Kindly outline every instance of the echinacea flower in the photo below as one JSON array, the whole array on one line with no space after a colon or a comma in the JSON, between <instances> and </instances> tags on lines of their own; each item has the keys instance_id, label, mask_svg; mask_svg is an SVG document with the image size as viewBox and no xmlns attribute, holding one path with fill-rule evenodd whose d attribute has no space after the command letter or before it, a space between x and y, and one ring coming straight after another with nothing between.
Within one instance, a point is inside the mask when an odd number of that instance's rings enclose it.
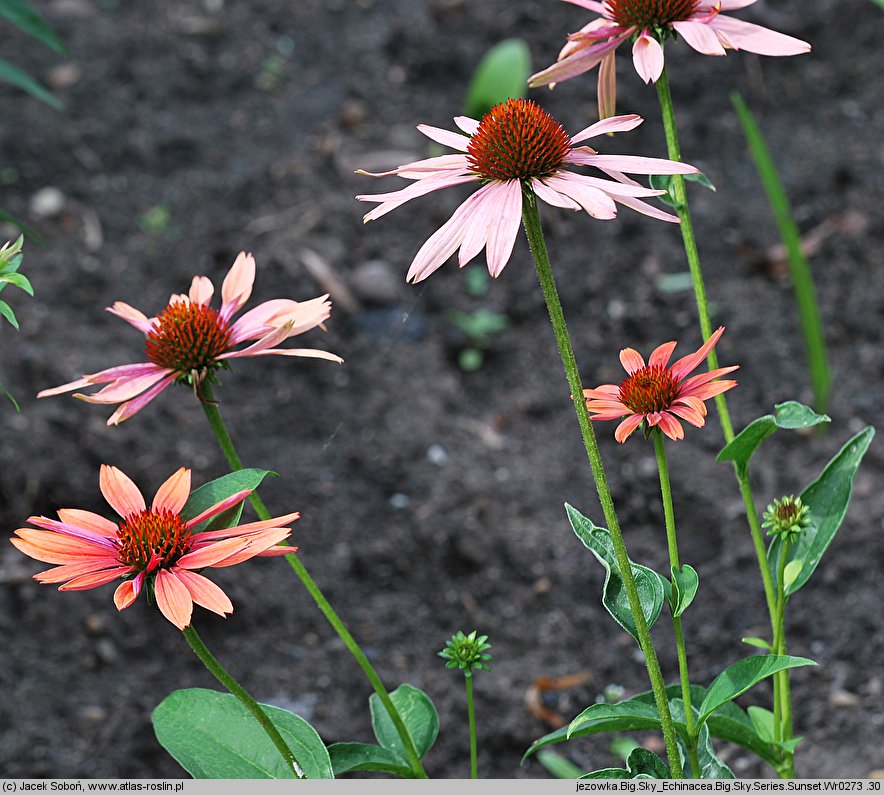
<instances>
[{"instance_id":1,"label":"echinacea flower","mask_svg":"<svg viewBox=\"0 0 884 795\"><path fill-rule=\"evenodd\" d=\"M650 428L658 426L667 437L674 440L685 438L680 418L697 427L704 427L707 411L704 401L737 386L735 380L715 380L736 370L738 366L720 368L688 378L686 377L704 361L724 331L720 326L698 350L669 365L669 360L677 343L673 341L661 345L654 350L646 364L642 356L634 349L626 348L620 351L620 361L629 376L618 385L608 384L583 391L592 420L611 420L626 417L615 430L615 439L622 444L645 420Z\"/></svg>"},{"instance_id":2,"label":"echinacea flower","mask_svg":"<svg viewBox=\"0 0 884 795\"><path fill-rule=\"evenodd\" d=\"M664 68L663 42L670 36L680 35L690 47L704 55L725 55L727 49L742 50L768 56L790 56L808 52L812 48L806 42L761 26L734 18L723 13L750 6L757 0L564 0L600 15L569 38L555 64L529 78L528 85L534 88L573 78L599 65L598 98L601 117L614 114L616 85L614 59L615 50L627 40L633 42L632 54L635 70L646 83L657 82Z\"/></svg>"},{"instance_id":3,"label":"echinacea flower","mask_svg":"<svg viewBox=\"0 0 884 795\"><path fill-rule=\"evenodd\" d=\"M373 173L360 170L356 173L377 177L396 175L414 181L411 185L391 193L356 196L359 201L378 202L378 206L364 216L365 223L378 218L412 199L440 189L475 181L482 186L459 206L450 219L423 244L408 270L407 281L418 282L430 276L459 248L458 264L463 267L485 249L489 274L496 278L509 261L522 217L523 190L529 190L546 204L575 211L584 210L595 219L614 219L618 203L649 216L677 223L678 218L640 201L665 192L646 188L623 174L697 174L693 166L664 159L619 155L601 155L588 146L576 146L594 136L633 129L644 121L639 115L626 115L596 123L572 136L550 115L533 102L521 99L510 99L492 109L479 121L463 116L453 118L462 134L421 124L417 129L430 139L460 152L409 163L387 172ZM614 181L576 173L568 166L592 166L612 177Z\"/></svg>"},{"instance_id":4,"label":"echinacea flower","mask_svg":"<svg viewBox=\"0 0 884 795\"><path fill-rule=\"evenodd\" d=\"M92 386L106 384L102 389L91 394L74 394L78 399L97 404L121 404L108 420L108 425L117 424L137 413L171 384L178 382L191 384L199 397L199 386L218 368L237 358L276 355L318 358L341 363L340 357L322 350L275 347L286 340L322 324L330 315L331 304L327 295L302 302L286 299L275 299L259 304L233 322L233 317L243 306L251 295L256 266L252 255L241 252L222 283L222 306L218 311L209 305L215 288L205 276L194 276L188 295L172 295L168 304L156 317L149 318L124 302L116 302L107 310L129 323L145 335L145 362L117 366L84 376L76 381L38 393L38 399ZM255 340L252 345L237 349L238 344Z\"/></svg>"},{"instance_id":5,"label":"echinacea flower","mask_svg":"<svg viewBox=\"0 0 884 795\"><path fill-rule=\"evenodd\" d=\"M88 590L123 578L113 597L119 611L131 605L147 584L163 616L183 631L190 623L194 603L225 617L234 610L226 593L196 570L232 566L256 556L275 556L297 552L297 547L279 545L291 532L287 526L300 517L298 512L215 531L193 532L194 527L247 499L252 490L238 491L186 521L180 514L190 494L191 470L181 467L158 490L149 509L138 487L120 469L102 464L100 471L100 490L122 521L112 521L85 509L59 509L59 521L36 515L26 520L38 528L18 528L11 541L22 553L43 562L57 565L34 576L40 583L61 583L59 591Z\"/></svg>"}]
</instances>

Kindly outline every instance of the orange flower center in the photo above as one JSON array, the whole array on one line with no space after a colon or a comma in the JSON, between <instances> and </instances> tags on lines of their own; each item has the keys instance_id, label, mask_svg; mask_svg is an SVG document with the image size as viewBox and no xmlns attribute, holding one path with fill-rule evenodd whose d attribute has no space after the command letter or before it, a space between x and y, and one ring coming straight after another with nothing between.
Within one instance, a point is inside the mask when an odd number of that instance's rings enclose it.
<instances>
[{"instance_id":1,"label":"orange flower center","mask_svg":"<svg viewBox=\"0 0 884 795\"><path fill-rule=\"evenodd\" d=\"M678 395L677 384L668 368L657 366L646 366L638 370L627 378L620 384L618 399L633 412L637 414L648 414L662 411L669 408Z\"/></svg>"},{"instance_id":2,"label":"orange flower center","mask_svg":"<svg viewBox=\"0 0 884 795\"><path fill-rule=\"evenodd\" d=\"M154 328L147 335L145 351L148 360L161 367L181 373L188 373L194 370L201 371L216 364L216 357L230 349L231 328L227 322L221 319L218 312L211 307L188 301L176 301L169 304L159 315Z\"/></svg>"},{"instance_id":3,"label":"orange flower center","mask_svg":"<svg viewBox=\"0 0 884 795\"><path fill-rule=\"evenodd\" d=\"M652 28L666 28L673 22L688 19L695 11L699 0L607 0L607 7L614 20L620 25L625 27Z\"/></svg>"},{"instance_id":4,"label":"orange flower center","mask_svg":"<svg viewBox=\"0 0 884 795\"><path fill-rule=\"evenodd\" d=\"M153 570L159 567L169 567L190 550L190 533L181 517L166 510L160 511L146 510L129 516L118 528L118 542L120 546L119 558L122 563L135 567L138 571Z\"/></svg>"},{"instance_id":5,"label":"orange flower center","mask_svg":"<svg viewBox=\"0 0 884 795\"><path fill-rule=\"evenodd\" d=\"M559 170L569 149L570 136L555 119L533 102L522 99L510 99L486 112L468 145L468 158L471 168L484 179L503 181L548 176Z\"/></svg>"}]
</instances>

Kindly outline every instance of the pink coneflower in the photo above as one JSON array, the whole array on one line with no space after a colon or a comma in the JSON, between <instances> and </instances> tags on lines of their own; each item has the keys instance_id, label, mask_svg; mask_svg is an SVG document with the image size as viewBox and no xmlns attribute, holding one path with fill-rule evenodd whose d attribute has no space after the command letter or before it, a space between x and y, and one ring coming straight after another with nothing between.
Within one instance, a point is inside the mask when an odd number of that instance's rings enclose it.
<instances>
[{"instance_id":1,"label":"pink coneflower","mask_svg":"<svg viewBox=\"0 0 884 795\"><path fill-rule=\"evenodd\" d=\"M725 55L727 49L742 50L764 55L789 56L808 52L811 48L807 42L722 14L752 5L756 0L595 0L564 0L601 15L571 36L559 55L557 63L529 78L529 86L538 87L569 79L600 65L597 97L602 117L613 115L616 92L614 52L625 40L633 41L633 60L636 71L646 83L659 80L664 66L663 40L678 33L694 50L707 55Z\"/></svg>"},{"instance_id":2,"label":"pink coneflower","mask_svg":"<svg viewBox=\"0 0 884 795\"><path fill-rule=\"evenodd\" d=\"M191 470L181 467L158 490L149 510L139 489L125 474L113 466L101 465L100 484L102 495L123 520L117 523L87 510L59 509L59 521L36 515L26 521L43 529L19 528L11 542L25 555L56 566L34 576L41 583L61 583L59 590L87 590L123 578L113 597L119 611L130 606L146 584L162 614L180 630L190 625L194 603L223 616L234 611L230 600L220 588L195 570L232 566L256 556L275 556L297 552L297 547L278 545L291 534L287 526L300 516L296 513L215 531L192 533L194 527L247 499L252 490L239 491L186 521L180 514L190 494Z\"/></svg>"},{"instance_id":3,"label":"pink coneflower","mask_svg":"<svg viewBox=\"0 0 884 795\"><path fill-rule=\"evenodd\" d=\"M108 420L108 425L117 424L137 413L172 383L181 382L191 384L199 397L199 386L215 370L235 358L275 355L319 358L341 363L340 357L322 350L275 347L285 340L322 324L330 315L331 304L326 295L303 302L285 299L269 300L251 309L234 322L232 318L243 306L251 294L256 268L252 255L241 252L222 283L222 307L216 311L210 304L214 289L210 279L200 276L194 277L188 295L172 295L169 303L158 316L150 318L122 301L107 309L145 334L145 362L112 367L58 387L41 391L36 397L47 397L95 385L108 384L97 392L73 396L88 402L99 404L121 404ZM252 346L236 349L240 343L253 340Z\"/></svg>"},{"instance_id":4,"label":"pink coneflower","mask_svg":"<svg viewBox=\"0 0 884 795\"><path fill-rule=\"evenodd\" d=\"M615 439L622 443L646 420L649 427L659 426L662 432L672 440L684 439L684 432L679 417L697 427L705 426L706 407L704 401L728 390L737 385L735 380L714 380L736 370L739 366L728 366L685 379L708 355L724 331L724 327L719 327L699 350L668 366L669 359L677 343L673 341L663 344L653 351L647 364L638 352L630 348L621 349L620 360L628 375L620 385L608 384L592 389L583 389L592 420L612 420L627 416L615 430Z\"/></svg>"},{"instance_id":5,"label":"pink coneflower","mask_svg":"<svg viewBox=\"0 0 884 795\"><path fill-rule=\"evenodd\" d=\"M591 125L571 137L555 119L530 100L511 99L491 109L480 121L462 116L453 118L462 134L420 124L417 129L432 140L462 152L413 162L384 173L356 172L375 177L395 175L415 181L406 188L391 193L356 196L359 201L376 202L380 205L364 216L366 222L379 218L415 197L459 184L478 181L481 185L424 244L412 262L406 278L413 283L429 277L459 248L458 264L463 267L485 248L489 273L496 278L508 263L520 225L524 190L530 190L538 198L551 205L576 211L583 210L596 219L614 219L617 202L652 217L678 223L678 218L642 202L641 198L663 194L625 177L623 173L644 174L698 173L694 166L662 159L620 155L601 155L588 146L575 146L591 137L633 129L644 121L637 115L621 116ZM567 166L593 166L617 180L613 181L569 171Z\"/></svg>"}]
</instances>

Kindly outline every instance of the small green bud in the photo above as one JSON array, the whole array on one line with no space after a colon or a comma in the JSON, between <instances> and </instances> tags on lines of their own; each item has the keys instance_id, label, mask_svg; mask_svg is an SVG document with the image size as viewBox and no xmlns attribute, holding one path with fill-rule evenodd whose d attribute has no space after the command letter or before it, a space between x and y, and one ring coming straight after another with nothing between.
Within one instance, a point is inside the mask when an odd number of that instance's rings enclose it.
<instances>
[{"instance_id":1,"label":"small green bud","mask_svg":"<svg viewBox=\"0 0 884 795\"><path fill-rule=\"evenodd\" d=\"M471 675L472 669L490 671L489 663L493 656L484 652L492 646L487 642L487 635L477 636L477 631L475 630L466 636L462 631L458 631L451 639L446 642L446 648L436 654L446 660L446 668L461 668L466 675Z\"/></svg>"},{"instance_id":2,"label":"small green bud","mask_svg":"<svg viewBox=\"0 0 884 795\"><path fill-rule=\"evenodd\" d=\"M811 525L810 507L803 504L800 497L786 496L769 505L763 515L764 520L761 526L768 528L768 534L781 536L785 540L792 541L805 529Z\"/></svg>"}]
</instances>

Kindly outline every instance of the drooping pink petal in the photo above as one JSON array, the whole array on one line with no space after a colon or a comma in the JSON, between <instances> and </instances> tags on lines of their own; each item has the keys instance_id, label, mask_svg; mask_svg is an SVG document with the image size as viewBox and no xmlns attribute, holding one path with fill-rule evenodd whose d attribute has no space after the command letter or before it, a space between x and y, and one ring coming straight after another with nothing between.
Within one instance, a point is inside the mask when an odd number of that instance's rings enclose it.
<instances>
[{"instance_id":1,"label":"drooping pink petal","mask_svg":"<svg viewBox=\"0 0 884 795\"><path fill-rule=\"evenodd\" d=\"M615 50L630 34L628 30L621 35L606 41L599 42L567 56L551 66L531 76L528 81L529 87L534 88L555 83L575 77L586 72L598 65L604 57Z\"/></svg>"},{"instance_id":2,"label":"drooping pink petal","mask_svg":"<svg viewBox=\"0 0 884 795\"><path fill-rule=\"evenodd\" d=\"M611 384L601 385L593 389L584 389L584 394L587 398L610 399L612 398L617 399L620 393L619 386Z\"/></svg>"},{"instance_id":3,"label":"drooping pink petal","mask_svg":"<svg viewBox=\"0 0 884 795\"><path fill-rule=\"evenodd\" d=\"M482 202L489 200L489 196L494 197L488 191L481 189L465 200L454 212L447 222L428 238L417 253L407 273L406 280L413 283L419 282L426 278L445 263L450 256L457 250L465 238L469 228L475 221L474 213Z\"/></svg>"},{"instance_id":4,"label":"drooping pink petal","mask_svg":"<svg viewBox=\"0 0 884 795\"><path fill-rule=\"evenodd\" d=\"M633 45L633 61L636 71L646 84L657 81L661 76L664 65L664 55L663 50L659 42L645 31L636 40Z\"/></svg>"},{"instance_id":5,"label":"drooping pink petal","mask_svg":"<svg viewBox=\"0 0 884 795\"><path fill-rule=\"evenodd\" d=\"M382 202L362 217L365 223L376 219L397 208L408 201L431 192L453 186L477 180L477 176L471 173L457 172L435 176L427 177L400 190L385 194L369 194L356 196L356 199L361 201Z\"/></svg>"},{"instance_id":6,"label":"drooping pink petal","mask_svg":"<svg viewBox=\"0 0 884 795\"><path fill-rule=\"evenodd\" d=\"M698 387L692 389L690 394L702 400L706 400L724 392L738 385L738 382L734 380L720 380Z\"/></svg>"},{"instance_id":7,"label":"drooping pink petal","mask_svg":"<svg viewBox=\"0 0 884 795\"><path fill-rule=\"evenodd\" d=\"M582 174L576 174L569 172L562 172L562 174L570 174L569 178L591 187L597 188L607 194L613 199L618 196L635 197L645 198L663 195L666 191L646 187L636 184L622 183Z\"/></svg>"},{"instance_id":8,"label":"drooping pink petal","mask_svg":"<svg viewBox=\"0 0 884 795\"><path fill-rule=\"evenodd\" d=\"M694 408L690 406L682 404L674 404L669 408L669 412L687 421L696 427L703 427L705 424L705 415L699 412Z\"/></svg>"},{"instance_id":9,"label":"drooping pink petal","mask_svg":"<svg viewBox=\"0 0 884 795\"><path fill-rule=\"evenodd\" d=\"M140 592L140 585L138 579L123 581L115 590L113 598L115 605L119 612L130 606L135 600Z\"/></svg>"},{"instance_id":10,"label":"drooping pink petal","mask_svg":"<svg viewBox=\"0 0 884 795\"><path fill-rule=\"evenodd\" d=\"M223 617L233 612L233 606L229 598L220 587L202 575L176 566L174 570L175 575L188 591L193 602Z\"/></svg>"},{"instance_id":11,"label":"drooping pink petal","mask_svg":"<svg viewBox=\"0 0 884 795\"><path fill-rule=\"evenodd\" d=\"M811 51L811 45L799 39L773 31L764 27L723 15L718 15L707 24L722 39L724 44L738 50L744 50L758 54L773 56L787 56L803 54Z\"/></svg>"},{"instance_id":12,"label":"drooping pink petal","mask_svg":"<svg viewBox=\"0 0 884 795\"><path fill-rule=\"evenodd\" d=\"M676 417L668 412L661 412L659 415L659 427L666 436L675 441L679 440L684 438L684 431L683 427Z\"/></svg>"},{"instance_id":13,"label":"drooping pink petal","mask_svg":"<svg viewBox=\"0 0 884 795\"><path fill-rule=\"evenodd\" d=\"M103 464L100 468L99 486L102 494L108 503L121 517L126 518L131 515L145 510L146 506L143 496L132 480L119 469L109 465Z\"/></svg>"},{"instance_id":14,"label":"drooping pink petal","mask_svg":"<svg viewBox=\"0 0 884 795\"><path fill-rule=\"evenodd\" d=\"M254 357L274 355L321 359L339 364L343 364L344 360L340 357L334 354L319 349L287 348L282 349L278 348L274 348L241 354L244 357ZM231 356L230 358L238 358Z\"/></svg>"},{"instance_id":15,"label":"drooping pink petal","mask_svg":"<svg viewBox=\"0 0 884 795\"><path fill-rule=\"evenodd\" d=\"M704 360L720 338L724 331L724 327L721 325L697 351L678 360L670 367L674 380L679 381L683 380L686 375L693 370Z\"/></svg>"},{"instance_id":16,"label":"drooping pink petal","mask_svg":"<svg viewBox=\"0 0 884 795\"><path fill-rule=\"evenodd\" d=\"M391 170L382 172L372 172L362 169L357 169L354 173L365 176L377 178L396 176L414 180L428 178L432 176L442 176L446 173L453 171L465 171L468 167L468 159L462 154L447 154L415 161L401 165ZM458 117L466 119L468 117Z\"/></svg>"},{"instance_id":17,"label":"drooping pink petal","mask_svg":"<svg viewBox=\"0 0 884 795\"><path fill-rule=\"evenodd\" d=\"M184 555L176 562L179 567L190 569L198 569L217 566L222 561L248 546L249 538L232 537L227 539L203 546Z\"/></svg>"},{"instance_id":18,"label":"drooping pink petal","mask_svg":"<svg viewBox=\"0 0 884 795\"><path fill-rule=\"evenodd\" d=\"M141 410L156 397L176 380L178 373L172 373L137 397L119 406L117 410L110 416L107 422L108 426L116 425L133 416Z\"/></svg>"},{"instance_id":19,"label":"drooping pink petal","mask_svg":"<svg viewBox=\"0 0 884 795\"><path fill-rule=\"evenodd\" d=\"M131 567L121 566L118 562L105 559L96 560L86 560L60 565L48 570L35 574L33 578L42 584L62 583L89 574L111 571L117 572L117 576L122 576L131 571Z\"/></svg>"},{"instance_id":20,"label":"drooping pink petal","mask_svg":"<svg viewBox=\"0 0 884 795\"><path fill-rule=\"evenodd\" d=\"M739 369L739 366L735 365L722 368L718 368L714 370L694 376L683 381L679 385L679 392L681 395L686 394L691 394L692 390L724 375L726 375Z\"/></svg>"},{"instance_id":21,"label":"drooping pink petal","mask_svg":"<svg viewBox=\"0 0 884 795\"><path fill-rule=\"evenodd\" d=\"M183 631L191 622L193 601L188 590L175 574L173 570L159 569L156 576L154 588L158 607L164 616L179 629Z\"/></svg>"},{"instance_id":22,"label":"drooping pink petal","mask_svg":"<svg viewBox=\"0 0 884 795\"><path fill-rule=\"evenodd\" d=\"M479 126L479 121L467 116L457 116L453 118L453 120L456 126L468 135L472 136L477 130Z\"/></svg>"},{"instance_id":23,"label":"drooping pink petal","mask_svg":"<svg viewBox=\"0 0 884 795\"><path fill-rule=\"evenodd\" d=\"M612 52L603 57L600 62L597 89L597 99L600 120L615 116L616 110L616 67L615 54Z\"/></svg>"},{"instance_id":24,"label":"drooping pink petal","mask_svg":"<svg viewBox=\"0 0 884 795\"><path fill-rule=\"evenodd\" d=\"M121 301L117 301L112 306L107 308L107 311L124 320L146 335L151 331L152 327L151 321L140 311Z\"/></svg>"},{"instance_id":25,"label":"drooping pink petal","mask_svg":"<svg viewBox=\"0 0 884 795\"><path fill-rule=\"evenodd\" d=\"M640 414L632 414L620 423L615 431L615 440L623 444L629 436L639 427L644 419L644 416Z\"/></svg>"},{"instance_id":26,"label":"drooping pink petal","mask_svg":"<svg viewBox=\"0 0 884 795\"><path fill-rule=\"evenodd\" d=\"M578 153L573 153L572 162L586 161L580 164L590 165L603 170L612 169L622 172L636 174L687 174L698 173L699 169L691 165L681 162L658 158L624 155L599 155L580 157Z\"/></svg>"},{"instance_id":27,"label":"drooping pink petal","mask_svg":"<svg viewBox=\"0 0 884 795\"><path fill-rule=\"evenodd\" d=\"M53 388L43 390L37 393L37 398L43 398L57 395L83 388L91 385L93 383L87 378L81 378L63 385Z\"/></svg>"},{"instance_id":28,"label":"drooping pink petal","mask_svg":"<svg viewBox=\"0 0 884 795\"><path fill-rule=\"evenodd\" d=\"M331 315L331 303L326 294L316 298L300 302L287 299L275 299L260 304L240 317L231 327L231 346L243 341L257 339L276 328L290 323L290 335L294 336L322 324Z\"/></svg>"},{"instance_id":29,"label":"drooping pink petal","mask_svg":"<svg viewBox=\"0 0 884 795\"><path fill-rule=\"evenodd\" d=\"M612 199L603 191L591 184L586 184L584 176L561 170L557 175L543 178L544 183L559 193L569 197L580 205L590 216L600 219L611 219L616 217L616 207Z\"/></svg>"},{"instance_id":30,"label":"drooping pink petal","mask_svg":"<svg viewBox=\"0 0 884 795\"><path fill-rule=\"evenodd\" d=\"M569 197L556 191L544 184L541 178L532 178L531 185L537 198L552 206L558 207L575 211L579 211L583 209L579 204Z\"/></svg>"},{"instance_id":31,"label":"drooping pink petal","mask_svg":"<svg viewBox=\"0 0 884 795\"><path fill-rule=\"evenodd\" d=\"M251 253L240 252L222 284L222 303L220 315L224 321L228 321L246 302L251 295L256 273L256 263Z\"/></svg>"},{"instance_id":32,"label":"drooping pink petal","mask_svg":"<svg viewBox=\"0 0 884 795\"><path fill-rule=\"evenodd\" d=\"M152 502L151 510L157 512L166 511L172 514L179 514L190 494L191 478L191 470L181 467L160 486Z\"/></svg>"},{"instance_id":33,"label":"drooping pink petal","mask_svg":"<svg viewBox=\"0 0 884 795\"><path fill-rule=\"evenodd\" d=\"M672 22L672 27L680 34L687 44L695 50L705 55L718 56L726 55L726 51L710 26L701 22L696 22L689 20Z\"/></svg>"},{"instance_id":34,"label":"drooping pink petal","mask_svg":"<svg viewBox=\"0 0 884 795\"><path fill-rule=\"evenodd\" d=\"M208 508L186 522L185 527L190 529L238 504L246 499L253 492L249 488L235 493L225 498L214 505Z\"/></svg>"},{"instance_id":35,"label":"drooping pink petal","mask_svg":"<svg viewBox=\"0 0 884 795\"><path fill-rule=\"evenodd\" d=\"M204 276L194 276L191 285L188 296L192 303L202 305L209 305L214 291L214 287L210 279Z\"/></svg>"},{"instance_id":36,"label":"drooping pink petal","mask_svg":"<svg viewBox=\"0 0 884 795\"><path fill-rule=\"evenodd\" d=\"M456 150L463 152L467 151L470 139L469 136L456 133L443 129L423 124L421 124L416 127L425 136L438 143Z\"/></svg>"},{"instance_id":37,"label":"drooping pink petal","mask_svg":"<svg viewBox=\"0 0 884 795\"><path fill-rule=\"evenodd\" d=\"M639 199L611 194L613 200L617 203L628 207L638 213L660 220L676 224L680 223L680 219L676 216L652 206L644 202Z\"/></svg>"},{"instance_id":38,"label":"drooping pink petal","mask_svg":"<svg viewBox=\"0 0 884 795\"><path fill-rule=\"evenodd\" d=\"M53 531L36 530L32 528L18 528L10 540L21 552L37 560L52 564L60 564L75 563L87 559L91 561L106 560L112 563L117 559L116 554L92 543L60 534Z\"/></svg>"},{"instance_id":39,"label":"drooping pink petal","mask_svg":"<svg viewBox=\"0 0 884 795\"><path fill-rule=\"evenodd\" d=\"M220 568L236 565L252 558L275 546L279 542L290 536L291 532L288 528L270 528L248 538L247 543L236 550L230 555L221 559L217 562L209 565L214 568ZM286 548L286 554L295 552L297 548ZM187 568L199 568L196 566L188 565ZM229 542L217 542L220 544Z\"/></svg>"},{"instance_id":40,"label":"drooping pink petal","mask_svg":"<svg viewBox=\"0 0 884 795\"><path fill-rule=\"evenodd\" d=\"M631 375L645 366L645 362L642 356L635 350L631 348L625 348L620 351L619 358L622 365L628 374Z\"/></svg>"},{"instance_id":41,"label":"drooping pink petal","mask_svg":"<svg viewBox=\"0 0 884 795\"><path fill-rule=\"evenodd\" d=\"M79 393L73 396L87 403L104 405L123 402L131 399L145 391L164 378L169 378L170 371L158 367L154 365L154 369L146 374L127 378L121 378L95 393Z\"/></svg>"},{"instance_id":42,"label":"drooping pink petal","mask_svg":"<svg viewBox=\"0 0 884 795\"><path fill-rule=\"evenodd\" d=\"M570 138L570 144L575 145L591 138L606 134L628 131L634 129L643 123L644 118L636 114L628 114L603 119L585 128Z\"/></svg>"},{"instance_id":43,"label":"drooping pink petal","mask_svg":"<svg viewBox=\"0 0 884 795\"><path fill-rule=\"evenodd\" d=\"M522 189L519 181L513 180L499 184L495 204L496 223L491 224L489 228L486 255L489 274L496 279L509 261L520 226L522 209Z\"/></svg>"}]
</instances>

